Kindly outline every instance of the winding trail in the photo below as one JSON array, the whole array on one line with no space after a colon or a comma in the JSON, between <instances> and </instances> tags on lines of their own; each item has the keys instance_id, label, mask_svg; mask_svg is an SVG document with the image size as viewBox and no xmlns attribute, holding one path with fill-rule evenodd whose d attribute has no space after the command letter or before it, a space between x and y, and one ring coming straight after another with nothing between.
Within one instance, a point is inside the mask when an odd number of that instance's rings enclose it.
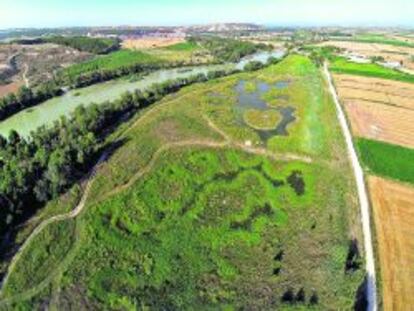
<instances>
[{"instance_id":1,"label":"winding trail","mask_svg":"<svg viewBox=\"0 0 414 311\"><path fill-rule=\"evenodd\" d=\"M29 70L29 67L27 63L25 63L24 66L24 70L22 75L23 77L24 82L26 87L29 88L30 86L29 79L27 78L27 74Z\"/></svg>"},{"instance_id":2,"label":"winding trail","mask_svg":"<svg viewBox=\"0 0 414 311\"><path fill-rule=\"evenodd\" d=\"M53 216L43 221L35 228L16 253L11 261L6 274L1 284L0 295L1 295L8 281L11 274L24 251L30 244L33 239L42 232L44 228L51 224L55 222L61 221L77 217L83 209L90 191L96 171L102 162L106 160L109 151L105 151L101 156L96 164L89 173L87 177L88 181L80 201L74 209L68 213Z\"/></svg>"},{"instance_id":3,"label":"winding trail","mask_svg":"<svg viewBox=\"0 0 414 311\"><path fill-rule=\"evenodd\" d=\"M324 66L324 73L329 84L329 88L335 103L338 117L345 139L348 151L354 171L357 187L361 213L361 218L364 236L364 245L366 261L367 283L367 290L366 294L368 303L367 310L371 311L375 311L378 309L377 302L377 295L375 269L375 265L372 241L371 233L370 220L369 202L362 168L359 162L355 148L353 144L352 136L344 112L340 103L330 74L328 69L328 65L325 61Z\"/></svg>"}]
</instances>

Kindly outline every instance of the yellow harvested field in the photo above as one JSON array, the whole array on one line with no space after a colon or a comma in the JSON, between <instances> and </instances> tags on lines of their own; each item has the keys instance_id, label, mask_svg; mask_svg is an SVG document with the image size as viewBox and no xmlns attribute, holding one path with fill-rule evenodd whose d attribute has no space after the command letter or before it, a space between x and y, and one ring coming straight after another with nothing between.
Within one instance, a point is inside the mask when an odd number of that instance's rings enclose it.
<instances>
[{"instance_id":1,"label":"yellow harvested field","mask_svg":"<svg viewBox=\"0 0 414 311\"><path fill-rule=\"evenodd\" d=\"M341 74L333 75L338 92L342 92L342 96L339 94L343 99L348 99L363 98L367 100L380 101L392 105L410 109L414 109L414 84L383 79Z\"/></svg>"},{"instance_id":2,"label":"yellow harvested field","mask_svg":"<svg viewBox=\"0 0 414 311\"><path fill-rule=\"evenodd\" d=\"M328 41L318 44L321 46L334 46L345 49L351 52L368 57L375 56L382 56L388 62L403 62L403 67L411 71L414 71L414 63L411 58L414 54L414 48L397 46L383 44L371 43L356 42L346 41Z\"/></svg>"},{"instance_id":3,"label":"yellow harvested field","mask_svg":"<svg viewBox=\"0 0 414 311\"><path fill-rule=\"evenodd\" d=\"M384 310L402 311L411 310L414 305L414 205L414 187L409 186L372 176L368 180L371 199L376 230L381 271Z\"/></svg>"},{"instance_id":4,"label":"yellow harvested field","mask_svg":"<svg viewBox=\"0 0 414 311\"><path fill-rule=\"evenodd\" d=\"M414 111L368 101L360 100L346 100L344 103L347 114L350 120L353 133L356 136L364 137L389 143L402 145L408 147L414 148Z\"/></svg>"},{"instance_id":5,"label":"yellow harvested field","mask_svg":"<svg viewBox=\"0 0 414 311\"><path fill-rule=\"evenodd\" d=\"M182 37L173 37L169 38L161 37L142 37L144 38L134 39L129 39L125 40L121 43L123 48L132 49L143 49L156 48L168 46L183 42L186 40Z\"/></svg>"},{"instance_id":6,"label":"yellow harvested field","mask_svg":"<svg viewBox=\"0 0 414 311\"><path fill-rule=\"evenodd\" d=\"M414 84L375 78L361 77L357 76L337 74L334 78L335 83L339 97L346 110L352 129L354 135L401 145L414 148Z\"/></svg>"}]
</instances>

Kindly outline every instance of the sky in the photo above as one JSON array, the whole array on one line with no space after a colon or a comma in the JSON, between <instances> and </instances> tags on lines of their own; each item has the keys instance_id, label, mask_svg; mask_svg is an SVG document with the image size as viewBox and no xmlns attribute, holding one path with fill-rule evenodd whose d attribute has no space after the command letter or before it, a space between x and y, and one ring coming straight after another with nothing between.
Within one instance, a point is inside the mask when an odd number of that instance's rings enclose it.
<instances>
[{"instance_id":1,"label":"sky","mask_svg":"<svg viewBox=\"0 0 414 311\"><path fill-rule=\"evenodd\" d=\"M183 25L230 22L246 22L277 26L393 26L414 27L414 0L148 0L0 0L0 29L11 28L36 27L99 26L107 26L130 25L138 26L153 25Z\"/></svg>"}]
</instances>

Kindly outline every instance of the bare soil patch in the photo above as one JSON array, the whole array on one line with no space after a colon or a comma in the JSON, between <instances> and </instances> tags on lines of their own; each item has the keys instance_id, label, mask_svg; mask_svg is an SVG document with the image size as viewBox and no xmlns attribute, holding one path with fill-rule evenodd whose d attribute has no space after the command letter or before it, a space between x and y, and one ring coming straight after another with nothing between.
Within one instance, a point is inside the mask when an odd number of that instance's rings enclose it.
<instances>
[{"instance_id":1,"label":"bare soil patch","mask_svg":"<svg viewBox=\"0 0 414 311\"><path fill-rule=\"evenodd\" d=\"M377 177L371 176L368 180L376 230L382 279L382 283L384 310L409 310L414 304L414 268L414 227L414 187L411 187Z\"/></svg>"},{"instance_id":2,"label":"bare soil patch","mask_svg":"<svg viewBox=\"0 0 414 311\"><path fill-rule=\"evenodd\" d=\"M0 85L0 97L2 97L8 94L17 92L18 89L24 84L23 81L18 81L3 85Z\"/></svg>"},{"instance_id":3,"label":"bare soil patch","mask_svg":"<svg viewBox=\"0 0 414 311\"><path fill-rule=\"evenodd\" d=\"M353 134L357 136L369 138L410 147L414 147L414 140L412 134L414 130L414 84L375 78L336 74L334 78L338 94L341 101L344 105L351 123Z\"/></svg>"},{"instance_id":4,"label":"bare soil patch","mask_svg":"<svg viewBox=\"0 0 414 311\"><path fill-rule=\"evenodd\" d=\"M144 38L132 39L127 39L122 42L122 46L123 48L132 49L144 49L164 47L172 45L186 41L185 40L185 39L181 37L174 37L170 38L160 37L142 37Z\"/></svg>"},{"instance_id":5,"label":"bare soil patch","mask_svg":"<svg viewBox=\"0 0 414 311\"><path fill-rule=\"evenodd\" d=\"M358 100L346 100L344 104L348 115L350 119L353 132L354 135L401 145L414 148L414 142L413 138L414 128L414 111L368 101Z\"/></svg>"}]
</instances>

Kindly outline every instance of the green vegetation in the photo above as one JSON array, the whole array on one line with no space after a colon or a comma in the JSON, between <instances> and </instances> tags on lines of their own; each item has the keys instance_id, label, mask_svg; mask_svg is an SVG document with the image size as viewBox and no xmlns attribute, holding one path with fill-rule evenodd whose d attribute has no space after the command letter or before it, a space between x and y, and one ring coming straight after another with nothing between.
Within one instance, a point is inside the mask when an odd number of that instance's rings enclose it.
<instances>
[{"instance_id":1,"label":"green vegetation","mask_svg":"<svg viewBox=\"0 0 414 311\"><path fill-rule=\"evenodd\" d=\"M150 68L152 66L157 67L164 62L163 61L145 52L128 50L121 50L89 61L71 66L60 73L62 77L71 81L80 78L89 74L99 74L103 75L106 73L112 76L110 73L114 72L119 73L118 76L126 74L130 71L133 72L146 67Z\"/></svg>"},{"instance_id":2,"label":"green vegetation","mask_svg":"<svg viewBox=\"0 0 414 311\"><path fill-rule=\"evenodd\" d=\"M208 50L218 61L227 62L235 62L239 61L243 57L252 54L262 49L267 49L271 48L263 44L255 44L248 42L224 38L207 36L203 37L195 37L188 40L191 42L196 42L202 47Z\"/></svg>"},{"instance_id":3,"label":"green vegetation","mask_svg":"<svg viewBox=\"0 0 414 311\"><path fill-rule=\"evenodd\" d=\"M337 73L341 73L358 75L370 77L375 77L405 82L409 82L414 83L414 75L407 74L400 71L384 67L380 65L371 63L356 63L348 61L344 58L340 57L336 57L330 64L330 70Z\"/></svg>"},{"instance_id":4,"label":"green vegetation","mask_svg":"<svg viewBox=\"0 0 414 311\"><path fill-rule=\"evenodd\" d=\"M388 45L407 47L414 47L413 43L393 38L387 37L383 35L375 34L359 34L350 38L350 41L369 43L387 44Z\"/></svg>"},{"instance_id":5,"label":"green vegetation","mask_svg":"<svg viewBox=\"0 0 414 311\"><path fill-rule=\"evenodd\" d=\"M53 36L49 37L45 37L34 39L24 39L12 41L15 43L20 44L35 44L52 43L66 46L71 47L80 51L88 52L96 54L106 54L114 51L119 49L120 45L118 39L99 38L93 38L81 36Z\"/></svg>"},{"instance_id":6,"label":"green vegetation","mask_svg":"<svg viewBox=\"0 0 414 311\"><path fill-rule=\"evenodd\" d=\"M46 227L44 235L34 238L32 247L26 249L4 287L1 298L16 300L10 307L33 308L42 299L52 309L178 309L227 310L298 309L352 309L357 289L363 280L362 259L353 251L354 239L359 239L359 228L350 227L356 222L357 208L345 146L336 118L335 107L327 94L322 75L308 58L296 55L285 58L281 63L256 72L243 73L187 87L167 97L106 138L108 142L119 142L118 147L97 172L83 212L74 220L78 237L67 251L68 237L57 233L55 224ZM236 85L241 81L274 83L291 79L288 87L293 89L298 122L293 124L288 136L271 137L267 145L259 142L258 132L238 121ZM40 263L51 247L58 255L50 259L47 266ZM20 274L25 262L25 258L34 258ZM70 253L58 262L55 258L64 252ZM51 233L55 237L53 249L48 237ZM246 139L255 143L249 147L244 146ZM30 256L38 248L43 255Z\"/></svg>"},{"instance_id":7,"label":"green vegetation","mask_svg":"<svg viewBox=\"0 0 414 311\"><path fill-rule=\"evenodd\" d=\"M63 221L50 225L47 230L43 230L38 237L43 242L40 244L34 243L30 244L28 249L24 252L22 257L11 278L9 283L18 286L17 288L12 287L8 287L5 293L7 295L7 291L14 292L30 288L37 285L43 281L44 277L53 272L55 266L60 264L70 250L76 238L75 228L76 224L73 220L69 220L67 221ZM41 270L46 274L34 274L31 272L37 270ZM55 243L56 238L59 240L59 244Z\"/></svg>"},{"instance_id":8,"label":"green vegetation","mask_svg":"<svg viewBox=\"0 0 414 311\"><path fill-rule=\"evenodd\" d=\"M185 41L187 42L178 43L167 47L164 49L175 51L194 51L198 49L199 49L199 45L196 42L192 41Z\"/></svg>"},{"instance_id":9,"label":"green vegetation","mask_svg":"<svg viewBox=\"0 0 414 311\"><path fill-rule=\"evenodd\" d=\"M414 167L413 163L414 157L414 149L412 149L400 146L362 138L357 140L357 144L360 156L367 170L379 176L388 177L404 182L414 183Z\"/></svg>"},{"instance_id":10,"label":"green vegetation","mask_svg":"<svg viewBox=\"0 0 414 311\"><path fill-rule=\"evenodd\" d=\"M3 120L12 115L20 111L29 107L34 106L48 99L56 96L61 95L62 91L55 83L49 82L41 85L35 90L24 86L20 87L17 93L15 94L12 93L0 99L0 120Z\"/></svg>"},{"instance_id":11,"label":"green vegetation","mask_svg":"<svg viewBox=\"0 0 414 311\"><path fill-rule=\"evenodd\" d=\"M277 125L281 119L280 113L276 110L268 110L264 111L252 109L250 109L244 112L244 120L247 124L253 128L260 130L266 130L275 129Z\"/></svg>"},{"instance_id":12,"label":"green vegetation","mask_svg":"<svg viewBox=\"0 0 414 311\"><path fill-rule=\"evenodd\" d=\"M105 145L105 136L118 125L120 120L124 120L134 112L153 103L165 95L176 91L185 85L197 82L205 81L209 78L202 74L200 75L154 85L143 93L139 90L132 94L128 92L113 102L107 102L100 105L79 106L69 118L63 117L50 128L44 126L33 132L29 139L23 139L15 130L11 131L7 140L0 135L0 201L1 205L0 214L0 234L4 234L14 228L29 215L33 214L43 203L67 190L72 184L85 175L96 158L96 152ZM216 76L225 75L225 72L219 72Z\"/></svg>"}]
</instances>

